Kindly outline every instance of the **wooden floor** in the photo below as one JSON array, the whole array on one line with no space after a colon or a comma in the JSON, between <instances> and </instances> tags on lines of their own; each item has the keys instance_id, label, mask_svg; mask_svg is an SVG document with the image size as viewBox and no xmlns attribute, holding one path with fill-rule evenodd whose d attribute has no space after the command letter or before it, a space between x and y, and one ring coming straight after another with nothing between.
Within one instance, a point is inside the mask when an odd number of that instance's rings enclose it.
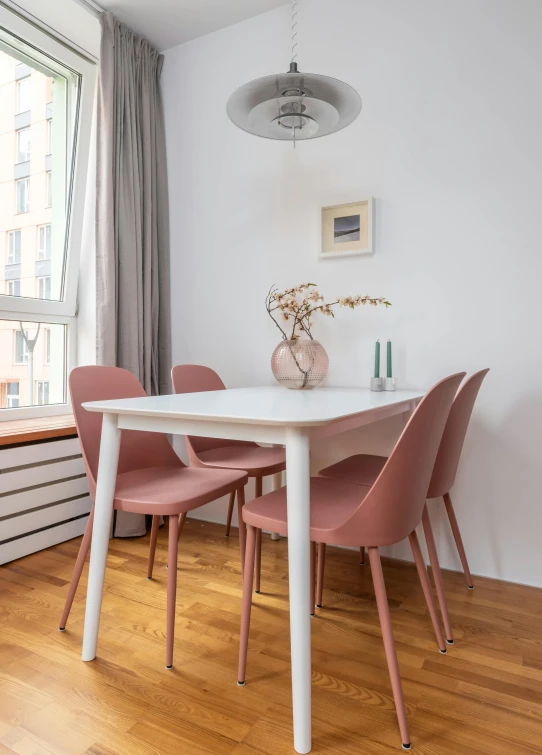
<instances>
[{"instance_id":1,"label":"wooden floor","mask_svg":"<svg viewBox=\"0 0 542 755\"><path fill-rule=\"evenodd\" d=\"M262 591L255 599L246 688L235 686L241 587L237 532L228 541L220 526L189 520L182 536L180 551L175 669L164 669L166 531L160 532L155 581L145 580L148 539L111 541L97 661L84 664L80 659L85 589L79 591L66 633L59 633L57 628L79 539L0 567L0 753L94 755L279 755L293 752L290 695L286 542L264 538ZM415 572L409 565L388 561L385 572L415 753L427 755L518 755L542 752L542 591L478 578L474 592L467 590L459 574L444 575L457 642L445 657L438 653ZM401 751L376 611L369 566L360 567L355 552L329 548L326 566L325 606L313 621L313 752L340 755L379 755Z\"/></svg>"}]
</instances>

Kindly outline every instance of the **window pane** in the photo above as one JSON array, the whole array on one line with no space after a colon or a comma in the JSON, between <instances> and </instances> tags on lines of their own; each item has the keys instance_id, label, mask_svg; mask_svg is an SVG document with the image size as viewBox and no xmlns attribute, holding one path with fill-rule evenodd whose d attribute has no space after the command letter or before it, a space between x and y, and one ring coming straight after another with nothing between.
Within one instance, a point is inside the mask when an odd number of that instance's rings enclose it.
<instances>
[{"instance_id":1,"label":"window pane","mask_svg":"<svg viewBox=\"0 0 542 755\"><path fill-rule=\"evenodd\" d=\"M6 281L6 294L10 296L20 296L20 279L14 279Z\"/></svg>"},{"instance_id":2,"label":"window pane","mask_svg":"<svg viewBox=\"0 0 542 755\"><path fill-rule=\"evenodd\" d=\"M64 292L65 256L72 176L74 140L81 76L0 28L0 297L11 294L7 281L16 278L20 280L20 296L62 301ZM30 75L18 80L22 62ZM12 229L18 229L18 239L11 238ZM6 267L15 264L21 265L16 272ZM19 245L18 258L13 257L15 244Z\"/></svg>"},{"instance_id":3,"label":"window pane","mask_svg":"<svg viewBox=\"0 0 542 755\"><path fill-rule=\"evenodd\" d=\"M16 109L17 114L31 110L32 100L32 85L31 76L21 79L17 83L17 98ZM15 66L18 61L13 61L13 78L15 78Z\"/></svg>"},{"instance_id":4,"label":"window pane","mask_svg":"<svg viewBox=\"0 0 542 755\"><path fill-rule=\"evenodd\" d=\"M17 132L17 163L24 162L30 160L30 129L28 128L26 129L22 129Z\"/></svg>"},{"instance_id":5,"label":"window pane","mask_svg":"<svg viewBox=\"0 0 542 755\"><path fill-rule=\"evenodd\" d=\"M8 233L8 246L6 264L8 265L20 263L21 257L21 230L15 230Z\"/></svg>"},{"instance_id":6,"label":"window pane","mask_svg":"<svg viewBox=\"0 0 542 755\"><path fill-rule=\"evenodd\" d=\"M66 363L65 359L66 325L56 324L0 320L0 408L10 408L49 404L61 404L66 402Z\"/></svg>"},{"instance_id":7,"label":"window pane","mask_svg":"<svg viewBox=\"0 0 542 755\"><path fill-rule=\"evenodd\" d=\"M30 185L29 179L27 178L16 181L16 210L17 214L30 212L30 197L29 195Z\"/></svg>"}]
</instances>

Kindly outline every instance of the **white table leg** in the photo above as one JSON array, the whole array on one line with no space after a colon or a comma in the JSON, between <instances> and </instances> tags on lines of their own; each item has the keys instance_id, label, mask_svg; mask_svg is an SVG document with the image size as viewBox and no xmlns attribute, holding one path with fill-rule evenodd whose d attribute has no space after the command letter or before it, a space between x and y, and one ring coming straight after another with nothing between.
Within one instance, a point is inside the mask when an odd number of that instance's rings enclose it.
<instances>
[{"instance_id":1,"label":"white table leg","mask_svg":"<svg viewBox=\"0 0 542 755\"><path fill-rule=\"evenodd\" d=\"M288 544L291 654L294 743L295 751L304 754L311 751L311 645L310 602L310 489L309 438L306 432L297 428L287 429L286 440Z\"/></svg>"},{"instance_id":2,"label":"white table leg","mask_svg":"<svg viewBox=\"0 0 542 755\"><path fill-rule=\"evenodd\" d=\"M282 486L282 472L279 472L272 475L272 490L274 491L280 489ZM271 535L271 540L279 540L281 536L277 533L272 532Z\"/></svg>"},{"instance_id":3,"label":"white table leg","mask_svg":"<svg viewBox=\"0 0 542 755\"><path fill-rule=\"evenodd\" d=\"M92 536L85 618L82 656L83 662L95 659L108 546L110 535L121 436L121 432L117 426L117 415L104 414L102 428L93 529Z\"/></svg>"}]
</instances>

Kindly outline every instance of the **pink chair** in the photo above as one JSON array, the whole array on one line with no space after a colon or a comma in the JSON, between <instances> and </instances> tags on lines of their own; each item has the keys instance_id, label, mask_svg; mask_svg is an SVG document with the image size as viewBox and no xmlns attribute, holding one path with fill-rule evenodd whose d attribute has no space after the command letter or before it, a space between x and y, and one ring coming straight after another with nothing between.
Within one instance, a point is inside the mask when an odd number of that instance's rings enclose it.
<instances>
[{"instance_id":1,"label":"pink chair","mask_svg":"<svg viewBox=\"0 0 542 755\"><path fill-rule=\"evenodd\" d=\"M456 396L446 424L427 494L428 499L443 497L454 537L469 589L474 589L464 547L449 492L454 484L464 442L474 405L482 383L490 369L484 369L474 374L466 380ZM320 471L321 476L350 482L363 485L372 485L387 461L386 457L366 455L355 455ZM453 644L452 626L449 617L436 545L428 511L426 505L422 518L434 580L447 637L448 644ZM322 606L322 597L325 544L320 543L317 588L317 605Z\"/></svg>"},{"instance_id":2,"label":"pink chair","mask_svg":"<svg viewBox=\"0 0 542 755\"><path fill-rule=\"evenodd\" d=\"M123 430L114 503L115 510L152 515L157 525L161 515L169 517L167 605L167 634L166 667L172 669L174 634L177 569L177 547L179 525L189 511L238 490L242 502L247 474L238 470L198 469L185 466L176 454L164 434ZM128 370L112 367L88 366L73 369L69 380L72 403L92 500L95 496L101 433L102 414L84 411L82 403L92 401L146 396L145 391L137 379ZM94 506L90 514L78 555L59 629L64 631L91 541Z\"/></svg>"},{"instance_id":3,"label":"pink chair","mask_svg":"<svg viewBox=\"0 0 542 755\"><path fill-rule=\"evenodd\" d=\"M376 599L401 736L404 750L411 747L398 663L378 546L395 544L408 536L441 652L446 652L424 562L415 530L422 518L428 486L447 418L457 389L465 373L460 373L442 380L427 393L411 417L392 453L372 486L364 487L346 482L318 477L312 478L310 492L312 554L315 542L360 546L363 542L368 548ZM245 679L257 529L269 529L284 535L288 534L286 492L284 487L245 505L242 516L248 527L243 587L238 684L245 685Z\"/></svg>"},{"instance_id":4,"label":"pink chair","mask_svg":"<svg viewBox=\"0 0 542 755\"><path fill-rule=\"evenodd\" d=\"M262 447L253 442L188 436L186 442L191 465L195 467L238 469L246 472L249 478L255 478L255 494L258 499L262 494L263 477L284 471L286 467L285 451L281 448ZM176 394L209 391L224 390L225 386L218 374L208 367L199 365L178 365L172 368L172 383ZM235 490L230 494L226 528L226 536L229 536L235 498ZM246 535L241 514L242 504L238 502L239 536L243 547ZM261 562L261 531L258 537L256 561ZM260 592L260 569L258 565L256 580L256 592Z\"/></svg>"}]
</instances>

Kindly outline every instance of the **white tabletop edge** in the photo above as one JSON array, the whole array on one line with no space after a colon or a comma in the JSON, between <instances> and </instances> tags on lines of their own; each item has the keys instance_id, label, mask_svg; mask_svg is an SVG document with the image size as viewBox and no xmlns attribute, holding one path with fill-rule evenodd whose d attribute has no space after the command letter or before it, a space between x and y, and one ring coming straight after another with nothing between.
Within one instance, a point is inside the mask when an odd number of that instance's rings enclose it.
<instances>
[{"instance_id":1,"label":"white tabletop edge","mask_svg":"<svg viewBox=\"0 0 542 755\"><path fill-rule=\"evenodd\" d=\"M298 427L320 426L368 412L374 412L387 407L416 403L424 396L425 391L372 392L368 389L352 388L321 388L310 391L293 391L278 387L267 387L229 389L221 391L108 400L83 403L83 407L89 411L120 415L159 417L171 419L207 422L221 422Z\"/></svg>"}]
</instances>

